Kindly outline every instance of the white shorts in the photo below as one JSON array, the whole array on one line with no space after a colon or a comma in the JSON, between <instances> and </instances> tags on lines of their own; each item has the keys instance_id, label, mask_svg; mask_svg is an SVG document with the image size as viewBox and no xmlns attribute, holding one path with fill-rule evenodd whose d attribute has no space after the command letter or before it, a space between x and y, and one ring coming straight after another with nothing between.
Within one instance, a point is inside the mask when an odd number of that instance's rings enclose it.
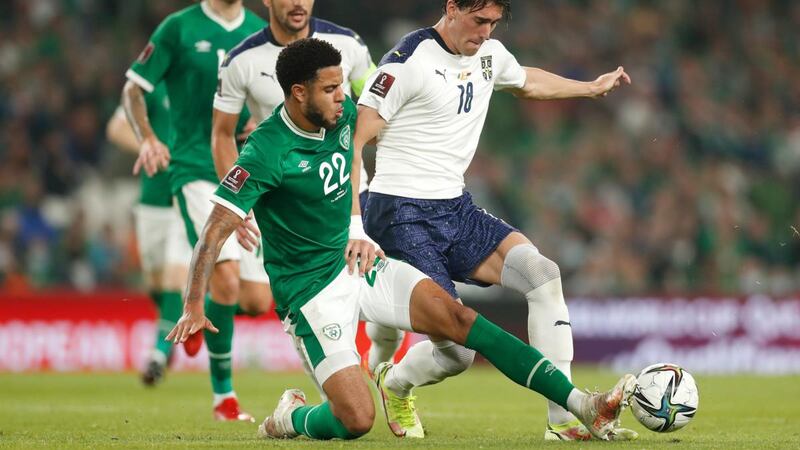
<instances>
[{"instance_id":1,"label":"white shorts","mask_svg":"<svg viewBox=\"0 0 800 450\"><path fill-rule=\"evenodd\" d=\"M188 233L188 241L193 246L197 241L215 204L211 200L218 185L204 180L199 180L184 184L177 196L179 209ZM260 247L254 252L247 251L239 243L234 232L223 244L217 261L236 260L240 265L240 279L254 282L269 283L269 279L265 271Z\"/></svg>"},{"instance_id":2,"label":"white shorts","mask_svg":"<svg viewBox=\"0 0 800 450\"><path fill-rule=\"evenodd\" d=\"M175 265L188 266L191 260L192 250L188 242L182 221L177 211L171 207L161 207L139 204L135 210L135 224L138 249L142 263L142 270L147 273L161 270L169 265Z\"/></svg>"},{"instance_id":3,"label":"white shorts","mask_svg":"<svg viewBox=\"0 0 800 450\"><path fill-rule=\"evenodd\" d=\"M411 331L409 306L412 291L419 281L428 278L425 274L408 264L398 260L389 259L379 263L367 276L361 277L356 273L349 275L346 266L339 275L319 293L300 308L300 314L289 314L284 320L284 330L292 336L313 370L315 379L321 386L334 373L349 366L358 365L360 360L356 345L357 324L359 319L393 328Z\"/></svg>"}]
</instances>

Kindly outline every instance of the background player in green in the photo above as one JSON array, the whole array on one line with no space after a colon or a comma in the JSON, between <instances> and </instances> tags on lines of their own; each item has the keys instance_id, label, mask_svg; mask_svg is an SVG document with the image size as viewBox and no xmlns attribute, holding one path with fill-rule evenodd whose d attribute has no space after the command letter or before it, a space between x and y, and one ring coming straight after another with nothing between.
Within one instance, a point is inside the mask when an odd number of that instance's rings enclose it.
<instances>
[{"instance_id":1,"label":"background player in green","mask_svg":"<svg viewBox=\"0 0 800 450\"><path fill-rule=\"evenodd\" d=\"M575 389L566 376L538 352L466 307L455 302L442 287L413 267L396 259L375 260L376 249L366 236L350 236L349 226L353 187L350 180L356 107L342 89L341 55L331 44L314 38L295 41L282 51L275 67L286 101L251 134L238 159L215 192L215 206L193 253L183 315L168 337L178 343L201 329L218 330L203 311L203 298L211 269L223 242L240 226L250 209L266 235L264 264L272 277L278 313L288 333L298 341L329 401L307 407L303 392L291 388L283 394L274 413L258 428L261 437L290 438L302 434L313 439L353 439L369 431L375 418L374 404L359 365L355 340L358 317L386 326L426 333L453 340L481 353L513 381L541 393L569 409L599 438L606 438L636 384L633 375L625 375L609 393L587 394ZM344 259L346 247L361 259L356 274Z\"/></svg>"},{"instance_id":2,"label":"background player in green","mask_svg":"<svg viewBox=\"0 0 800 450\"><path fill-rule=\"evenodd\" d=\"M218 69L228 51L246 37L265 26L260 18L242 6L241 0L206 0L169 15L157 28L143 52L126 73L129 80L123 92L123 106L142 145L134 171L142 168L149 174L169 166L170 184L180 208L189 241L193 244L211 209L210 197L217 183L210 147L211 114ZM232 354L233 319L239 301L243 309L249 312L266 311L271 301L267 275L254 253L245 251L234 238L224 245L210 281L209 313L219 325L220 333L206 336L209 356L211 382L214 395L214 417L219 420L253 420L250 415L241 411L232 384L231 358ZM171 151L155 136L147 120L146 105L142 96L142 90L150 92L162 79L166 84L171 104L171 121L175 135ZM202 335L198 334L185 348L190 355L199 351Z\"/></svg>"},{"instance_id":3,"label":"background player in green","mask_svg":"<svg viewBox=\"0 0 800 450\"><path fill-rule=\"evenodd\" d=\"M182 314L181 292L185 284L191 252L179 214L174 208L167 171L159 171L151 177L140 173L140 199L135 211L137 244L140 256L144 281L150 295L157 307L158 314L156 342L141 376L145 385L153 385L162 380L172 349L172 343L163 340ZM149 122L155 134L161 142L172 143L168 96L164 82L157 84L153 92L145 95ZM127 151L138 153L139 143L122 109L118 108L108 123L106 133L110 142Z\"/></svg>"}]
</instances>

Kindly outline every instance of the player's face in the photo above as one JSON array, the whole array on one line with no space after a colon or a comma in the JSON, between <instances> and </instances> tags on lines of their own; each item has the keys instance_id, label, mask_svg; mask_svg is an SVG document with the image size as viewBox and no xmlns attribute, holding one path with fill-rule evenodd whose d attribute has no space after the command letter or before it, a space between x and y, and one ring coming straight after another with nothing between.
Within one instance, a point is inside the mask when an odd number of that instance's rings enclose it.
<instances>
[{"instance_id":1,"label":"player's face","mask_svg":"<svg viewBox=\"0 0 800 450\"><path fill-rule=\"evenodd\" d=\"M343 103L346 97L342 88L343 78L341 66L333 66L320 69L315 80L307 84L305 101L303 105L303 113L313 125L330 129L334 128L338 120L343 115Z\"/></svg>"},{"instance_id":2,"label":"player's face","mask_svg":"<svg viewBox=\"0 0 800 450\"><path fill-rule=\"evenodd\" d=\"M271 21L274 20L276 24L291 33L296 33L304 29L308 24L313 8L314 0L265 0L264 3L270 10Z\"/></svg>"},{"instance_id":3,"label":"player's face","mask_svg":"<svg viewBox=\"0 0 800 450\"><path fill-rule=\"evenodd\" d=\"M467 56L471 56L477 53L483 42L488 39L498 23L503 17L503 8L495 3L490 3L477 11L469 11L469 9L459 9L453 5L452 9L448 4L448 16L452 17L451 27L450 31L454 41L454 44L459 53Z\"/></svg>"}]
</instances>

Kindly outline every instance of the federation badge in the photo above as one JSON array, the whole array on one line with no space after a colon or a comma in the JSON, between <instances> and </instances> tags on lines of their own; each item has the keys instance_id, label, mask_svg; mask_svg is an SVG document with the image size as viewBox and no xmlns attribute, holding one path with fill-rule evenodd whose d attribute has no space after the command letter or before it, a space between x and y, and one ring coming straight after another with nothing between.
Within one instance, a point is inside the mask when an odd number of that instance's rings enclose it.
<instances>
[{"instance_id":1,"label":"federation badge","mask_svg":"<svg viewBox=\"0 0 800 450\"><path fill-rule=\"evenodd\" d=\"M490 81L492 78L492 54L487 56L481 56L481 66L483 78L487 81Z\"/></svg>"},{"instance_id":2,"label":"federation badge","mask_svg":"<svg viewBox=\"0 0 800 450\"><path fill-rule=\"evenodd\" d=\"M341 328L339 324L330 324L322 328L322 332L326 337L332 340L339 340L341 336Z\"/></svg>"},{"instance_id":3,"label":"federation badge","mask_svg":"<svg viewBox=\"0 0 800 450\"><path fill-rule=\"evenodd\" d=\"M344 127L340 133L339 139L339 143L342 148L346 151L350 150L351 138L351 129L349 124Z\"/></svg>"}]
</instances>

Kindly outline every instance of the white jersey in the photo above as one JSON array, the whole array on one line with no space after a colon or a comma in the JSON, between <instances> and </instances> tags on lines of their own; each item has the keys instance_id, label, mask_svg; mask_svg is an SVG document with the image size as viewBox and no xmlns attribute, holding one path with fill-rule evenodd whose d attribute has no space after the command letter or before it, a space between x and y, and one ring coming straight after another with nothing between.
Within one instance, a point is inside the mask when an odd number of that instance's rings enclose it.
<instances>
[{"instance_id":1,"label":"white jersey","mask_svg":"<svg viewBox=\"0 0 800 450\"><path fill-rule=\"evenodd\" d=\"M246 102L251 115L256 122L260 122L272 114L273 110L284 101L284 94L278 82L275 69L278 56L284 47L276 42L269 28L269 26L250 36L229 52L225 60L220 68L218 86L213 105L216 110L232 114L240 114ZM374 68L368 49L358 35L351 30L336 25L330 22L312 17L309 22L310 36L330 43L341 52L344 81L343 88L346 94L351 95L354 90L359 94L364 82ZM368 176L362 165L359 193L367 190Z\"/></svg>"},{"instance_id":2,"label":"white jersey","mask_svg":"<svg viewBox=\"0 0 800 450\"><path fill-rule=\"evenodd\" d=\"M358 104L374 108L387 123L377 139L376 171L370 186L370 191L397 196L426 199L449 199L463 195L464 175L475 153L494 89L521 88L527 79L525 70L498 40L486 40L474 56L455 55L449 51L438 33L432 27L409 33L397 46L384 56L377 70L368 81Z\"/></svg>"}]
</instances>

